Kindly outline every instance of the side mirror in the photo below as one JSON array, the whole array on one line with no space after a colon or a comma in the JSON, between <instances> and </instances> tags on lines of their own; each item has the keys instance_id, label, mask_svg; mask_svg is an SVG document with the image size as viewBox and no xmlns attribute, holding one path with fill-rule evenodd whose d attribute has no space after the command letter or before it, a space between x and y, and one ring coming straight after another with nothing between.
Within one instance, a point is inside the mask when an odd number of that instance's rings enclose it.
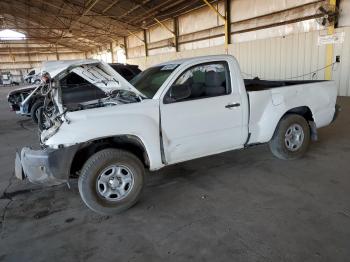
<instances>
[{"instance_id":1,"label":"side mirror","mask_svg":"<svg viewBox=\"0 0 350 262\"><path fill-rule=\"evenodd\" d=\"M185 99L191 96L191 91L188 85L176 85L171 87L169 95L170 101L168 102L172 101L173 102Z\"/></svg>"}]
</instances>

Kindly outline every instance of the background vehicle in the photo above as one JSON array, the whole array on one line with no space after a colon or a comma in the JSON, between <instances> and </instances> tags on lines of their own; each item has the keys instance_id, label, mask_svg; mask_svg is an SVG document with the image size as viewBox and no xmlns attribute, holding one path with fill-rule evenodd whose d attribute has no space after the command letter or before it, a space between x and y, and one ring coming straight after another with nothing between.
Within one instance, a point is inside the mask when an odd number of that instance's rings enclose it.
<instances>
[{"instance_id":1,"label":"background vehicle","mask_svg":"<svg viewBox=\"0 0 350 262\"><path fill-rule=\"evenodd\" d=\"M295 159L304 155L311 140L317 138L317 128L329 125L335 117L337 91L334 81L281 81L243 80L238 63L234 57L226 55L201 57L173 61L152 67L142 72L129 83L103 63L95 63L70 65L60 79L69 79L73 74L85 79L91 92L89 97L81 97L73 98L74 90L61 81L53 81L50 93L51 100L54 105L48 108L44 115L41 137L42 150L22 149L21 154L16 156L16 176L21 179L27 177L32 182L50 185L67 182L71 173L79 174L79 192L86 205L96 212L107 214L119 212L132 206L139 198L143 185L145 169L156 170L169 165L231 150L240 149L262 143L268 143L273 154L280 159Z\"/></svg>"},{"instance_id":2,"label":"background vehicle","mask_svg":"<svg viewBox=\"0 0 350 262\"><path fill-rule=\"evenodd\" d=\"M28 74L24 77L24 81L29 84L39 84L40 82L40 77L38 78L39 74L40 76L41 69L39 68L34 68L30 70Z\"/></svg>"},{"instance_id":3,"label":"background vehicle","mask_svg":"<svg viewBox=\"0 0 350 262\"><path fill-rule=\"evenodd\" d=\"M110 66L117 72L121 75L127 80L129 81L132 79L141 72L141 71L138 66L139 65L135 65L116 63L109 63Z\"/></svg>"},{"instance_id":4,"label":"background vehicle","mask_svg":"<svg viewBox=\"0 0 350 262\"><path fill-rule=\"evenodd\" d=\"M1 73L2 85L12 85L13 81L12 80L12 74L9 72L3 72Z\"/></svg>"},{"instance_id":5,"label":"background vehicle","mask_svg":"<svg viewBox=\"0 0 350 262\"><path fill-rule=\"evenodd\" d=\"M33 91L40 85L38 84L34 84L15 89L10 92L7 97L11 110L15 111L18 114L29 116L33 119L33 121L37 123L38 122L37 113L38 115L38 110L43 104L43 98L39 90ZM22 103L30 94L31 96L27 103L23 104Z\"/></svg>"},{"instance_id":6,"label":"background vehicle","mask_svg":"<svg viewBox=\"0 0 350 262\"><path fill-rule=\"evenodd\" d=\"M43 105L44 98L42 96L39 89L36 91L26 103L22 105L22 103L35 89L40 83L41 79L41 73L34 74L39 70L37 69L32 69L28 75L27 81L32 82L32 85L27 86L15 89L11 91L8 95L8 101L12 110L19 114L31 117L36 124L38 121L38 114L39 110ZM115 71L122 75L125 79L129 80L135 76L141 71L137 65L133 65L114 63L116 64L110 64ZM56 62L45 62L44 68L50 67L49 71L54 70L55 66L58 66L64 62L63 60ZM69 84L75 84L80 85L79 81L75 83L73 79Z\"/></svg>"}]
</instances>

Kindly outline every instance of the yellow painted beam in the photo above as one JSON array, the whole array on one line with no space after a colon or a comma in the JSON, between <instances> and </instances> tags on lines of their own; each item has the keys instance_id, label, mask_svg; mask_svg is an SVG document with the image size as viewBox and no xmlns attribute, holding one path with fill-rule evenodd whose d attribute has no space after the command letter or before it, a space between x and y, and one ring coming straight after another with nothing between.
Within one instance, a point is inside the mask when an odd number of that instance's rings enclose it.
<instances>
[{"instance_id":1,"label":"yellow painted beam","mask_svg":"<svg viewBox=\"0 0 350 262\"><path fill-rule=\"evenodd\" d=\"M205 4L209 6L210 8L211 9L222 19L225 21L226 21L226 17L221 14L213 5L206 0L202 0L206 3Z\"/></svg>"},{"instance_id":2,"label":"yellow painted beam","mask_svg":"<svg viewBox=\"0 0 350 262\"><path fill-rule=\"evenodd\" d=\"M129 34L130 34L134 36L143 43L145 43L145 41L137 35L129 30L128 29Z\"/></svg>"},{"instance_id":3,"label":"yellow painted beam","mask_svg":"<svg viewBox=\"0 0 350 262\"><path fill-rule=\"evenodd\" d=\"M333 63L333 44L328 44L326 47L326 66L327 66ZM325 80L331 80L332 78L332 66L331 68L330 66L325 69ZM333 35L335 31L334 26L335 25L332 25L327 28L327 34L329 35ZM336 4L336 0L329 0L329 4L333 6L337 5Z\"/></svg>"},{"instance_id":4,"label":"yellow painted beam","mask_svg":"<svg viewBox=\"0 0 350 262\"><path fill-rule=\"evenodd\" d=\"M153 19L159 24L166 30L172 34L174 36L175 36L175 32L174 32L168 27L163 23L156 18Z\"/></svg>"},{"instance_id":5,"label":"yellow painted beam","mask_svg":"<svg viewBox=\"0 0 350 262\"><path fill-rule=\"evenodd\" d=\"M213 11L225 22L224 28L225 34L225 48L226 54L228 51L228 43L230 35L228 33L228 29L227 31L228 26L228 22L225 16L222 15L212 4L207 1L209 0L203 0L204 3Z\"/></svg>"}]
</instances>

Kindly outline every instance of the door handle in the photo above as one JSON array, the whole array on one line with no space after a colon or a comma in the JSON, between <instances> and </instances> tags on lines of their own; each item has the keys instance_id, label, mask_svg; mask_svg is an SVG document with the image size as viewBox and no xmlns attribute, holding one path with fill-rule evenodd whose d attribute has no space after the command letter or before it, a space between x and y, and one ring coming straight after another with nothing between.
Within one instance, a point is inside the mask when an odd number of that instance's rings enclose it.
<instances>
[{"instance_id":1,"label":"door handle","mask_svg":"<svg viewBox=\"0 0 350 262\"><path fill-rule=\"evenodd\" d=\"M227 105L226 104L225 108L229 108L238 107L240 106L240 103L235 103L231 104L231 103Z\"/></svg>"}]
</instances>

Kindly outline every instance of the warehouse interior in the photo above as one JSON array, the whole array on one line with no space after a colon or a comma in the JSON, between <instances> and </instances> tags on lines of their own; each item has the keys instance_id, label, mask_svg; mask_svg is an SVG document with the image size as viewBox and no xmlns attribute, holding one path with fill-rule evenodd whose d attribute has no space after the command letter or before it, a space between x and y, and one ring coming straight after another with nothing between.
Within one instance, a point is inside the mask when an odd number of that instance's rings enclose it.
<instances>
[{"instance_id":1,"label":"warehouse interior","mask_svg":"<svg viewBox=\"0 0 350 262\"><path fill-rule=\"evenodd\" d=\"M0 175L0 261L94 261L102 259L109 261L253 261L347 261L350 255L350 168L348 163L350 155L350 0L78 0L0 0L0 164L2 168ZM41 69L43 62L96 59L109 63L136 65L143 70L164 62L208 55L233 55L238 61L243 79L286 80L333 80L337 90L337 103L341 108L336 122L318 131L318 141L311 143L309 151L304 158L285 162L272 157L266 144L176 164L154 172L148 172L141 201L129 210L115 216L96 214L86 209L79 197L77 178L59 186L45 187L17 180L14 174L14 155L24 146L38 147L38 125L26 116L9 111L7 95L14 89L28 85L24 78L34 69Z\"/></svg>"},{"instance_id":2,"label":"warehouse interior","mask_svg":"<svg viewBox=\"0 0 350 262\"><path fill-rule=\"evenodd\" d=\"M36 0L30 1L1 1L2 14L0 20L2 28L26 34L26 39L14 41L1 38L1 72L10 71L18 83L31 68L39 67L42 61L93 58L102 59L108 62L134 63L144 69L160 62L204 54L220 54L225 53L234 55L240 63L244 73L266 79L320 79L331 78L337 82L340 95L349 96L349 81L347 72L350 53L347 47L349 43L349 4L347 0L333 1L339 14L334 25L327 20L323 26L323 14L320 10L321 5L329 9L329 1L304 0L300 1L252 1L248 0L203 2L197 1L73 1L49 2ZM333 29L338 40L329 46L321 40L327 35L333 33ZM326 69L311 73L333 63L338 55L342 61L330 69L335 72L325 74Z\"/></svg>"}]
</instances>

